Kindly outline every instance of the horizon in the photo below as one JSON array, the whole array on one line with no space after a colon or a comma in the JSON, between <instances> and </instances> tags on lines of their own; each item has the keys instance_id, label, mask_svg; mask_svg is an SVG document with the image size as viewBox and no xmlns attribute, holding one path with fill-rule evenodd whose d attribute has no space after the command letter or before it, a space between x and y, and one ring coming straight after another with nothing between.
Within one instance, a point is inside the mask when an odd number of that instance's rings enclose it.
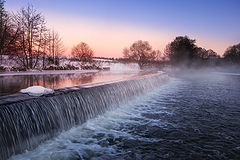
<instances>
[{"instance_id":1,"label":"horizon","mask_svg":"<svg viewBox=\"0 0 240 160\"><path fill-rule=\"evenodd\" d=\"M194 1L186 0L182 1L172 0L167 2L154 0L146 1L126 0L120 1L103 0L102 2L96 0L90 1L82 1L71 0L67 2L54 0L50 1L42 0L12 0L6 2L6 9L10 12L15 12L31 3L37 10L43 14L47 22L48 27L57 31L62 38L66 51L66 55L70 55L71 48L81 42L86 42L94 51L94 57L110 57L118 58L123 57L122 50L138 40L148 41L152 45L154 49L158 49L163 52L166 45L172 41L178 36L183 36L187 35L190 39L195 39L198 46L208 49L212 49L222 56L224 52L228 47L240 42L240 21L237 21L240 12L237 7L239 6L240 2L236 0L229 1L225 0L218 1L216 0L209 1L203 0Z\"/></svg>"}]
</instances>

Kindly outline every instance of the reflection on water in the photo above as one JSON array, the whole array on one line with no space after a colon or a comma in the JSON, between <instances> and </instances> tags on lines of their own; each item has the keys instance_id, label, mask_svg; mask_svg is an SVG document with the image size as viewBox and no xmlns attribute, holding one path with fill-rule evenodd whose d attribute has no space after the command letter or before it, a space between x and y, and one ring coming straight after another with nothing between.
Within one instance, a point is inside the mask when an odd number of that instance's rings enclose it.
<instances>
[{"instance_id":1,"label":"reflection on water","mask_svg":"<svg viewBox=\"0 0 240 160\"><path fill-rule=\"evenodd\" d=\"M111 81L129 77L130 77L136 74L133 73L125 74L108 73L104 72L101 72L97 73L83 73L67 74L45 75L28 75L6 76L0 76L0 96L8 95L13 94L18 92L22 89L31 86L39 85L47 88L51 88L54 89L67 87L90 83L107 81Z\"/></svg>"}]
</instances>

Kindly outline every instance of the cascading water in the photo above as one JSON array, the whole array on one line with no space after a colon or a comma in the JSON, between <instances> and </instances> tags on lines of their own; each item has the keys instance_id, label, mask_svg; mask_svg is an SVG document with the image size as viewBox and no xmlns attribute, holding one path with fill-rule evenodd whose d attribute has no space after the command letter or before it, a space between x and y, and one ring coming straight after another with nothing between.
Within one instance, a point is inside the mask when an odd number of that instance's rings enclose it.
<instances>
[{"instance_id":1,"label":"cascading water","mask_svg":"<svg viewBox=\"0 0 240 160\"><path fill-rule=\"evenodd\" d=\"M2 103L0 106L0 156L1 154L0 160L6 159L14 154L20 153L27 149L30 150L36 147L41 142L57 135L62 131L70 129L72 126L82 124L87 120L100 114L102 114L107 110L126 102L134 97L146 92L151 91L167 79L167 75L163 74L154 74L140 77L136 77L132 79L105 84L91 86L73 87L75 89L61 90L52 95L48 95L37 98L29 98L28 100L12 102L13 103Z\"/></svg>"}]
</instances>

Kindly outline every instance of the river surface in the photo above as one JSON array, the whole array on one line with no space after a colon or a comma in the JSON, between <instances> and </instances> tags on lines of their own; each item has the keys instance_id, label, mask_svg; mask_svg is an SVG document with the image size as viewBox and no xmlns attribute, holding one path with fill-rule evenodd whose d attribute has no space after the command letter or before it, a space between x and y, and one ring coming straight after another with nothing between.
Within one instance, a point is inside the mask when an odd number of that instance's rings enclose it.
<instances>
[{"instance_id":1,"label":"river surface","mask_svg":"<svg viewBox=\"0 0 240 160\"><path fill-rule=\"evenodd\" d=\"M78 73L56 74L40 74L34 75L34 73L31 75L14 75L0 76L0 96L4 96L16 93L20 91L22 89L27 88L31 86L42 86L48 88L56 89L60 88L76 86L83 84L92 83L111 81L127 78L131 77L135 75L141 74L143 73L132 72L134 73L125 73L103 72L97 72L95 73Z\"/></svg>"},{"instance_id":2,"label":"river surface","mask_svg":"<svg viewBox=\"0 0 240 160\"><path fill-rule=\"evenodd\" d=\"M76 126L70 130L62 133L57 137L42 143L39 147L32 151L26 151L25 153L11 157L10 160L59 160L100 159L104 160L109 159L193 159L240 159L240 76L238 75L212 73L212 74L200 76L178 76L170 77L169 81L158 85L154 91L135 98L131 101L88 121L80 126Z\"/></svg>"}]
</instances>

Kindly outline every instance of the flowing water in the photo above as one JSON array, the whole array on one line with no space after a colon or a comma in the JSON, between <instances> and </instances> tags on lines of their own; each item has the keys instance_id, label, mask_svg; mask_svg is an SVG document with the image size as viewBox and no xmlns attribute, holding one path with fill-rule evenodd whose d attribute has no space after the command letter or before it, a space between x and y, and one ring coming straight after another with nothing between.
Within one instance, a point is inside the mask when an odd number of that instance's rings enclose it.
<instances>
[{"instance_id":1,"label":"flowing water","mask_svg":"<svg viewBox=\"0 0 240 160\"><path fill-rule=\"evenodd\" d=\"M36 98L31 97L21 94L14 95L12 96L2 97L0 107L0 134L1 132L0 141L0 160L4 160L14 154L22 153L26 149L32 150L40 143L46 140L54 137L63 131L68 130L74 126L82 124L88 120L104 113L113 108L118 108L120 104L124 104L130 100L156 88L156 86L164 83L168 78L167 74L158 73L145 75L137 76L123 80L120 80L112 82L91 84L55 90L54 94L43 96ZM10 97L11 101L8 100Z\"/></svg>"},{"instance_id":2,"label":"flowing water","mask_svg":"<svg viewBox=\"0 0 240 160\"><path fill-rule=\"evenodd\" d=\"M36 160L67 160L90 159L190 159L240 159L240 76L234 75L210 74L206 76L185 76L171 77L168 82L157 86L155 90L136 97L124 104L110 110L104 114L89 120L85 123L62 133L54 139L46 141L33 150L17 155L11 157L10 160L23 160L27 159Z\"/></svg>"}]
</instances>

